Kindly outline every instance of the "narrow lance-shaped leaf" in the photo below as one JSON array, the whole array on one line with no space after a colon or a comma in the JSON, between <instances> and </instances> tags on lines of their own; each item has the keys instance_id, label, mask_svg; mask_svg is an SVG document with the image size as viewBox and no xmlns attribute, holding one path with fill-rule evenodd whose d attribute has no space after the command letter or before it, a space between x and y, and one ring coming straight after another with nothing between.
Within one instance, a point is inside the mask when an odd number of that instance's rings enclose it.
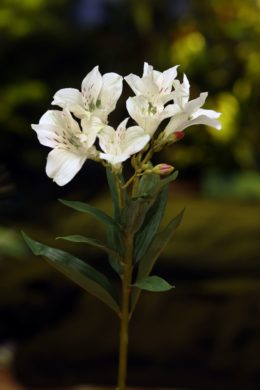
<instances>
[{"instance_id":1,"label":"narrow lance-shaped leaf","mask_svg":"<svg viewBox=\"0 0 260 390\"><path fill-rule=\"evenodd\" d=\"M131 285L140 289L152 292L161 292L168 291L173 288L175 287L171 285L167 282L167 281L160 277L156 276L149 276L140 280L138 280L135 284Z\"/></svg>"},{"instance_id":2,"label":"narrow lance-shaped leaf","mask_svg":"<svg viewBox=\"0 0 260 390\"><path fill-rule=\"evenodd\" d=\"M62 250L50 247L33 240L23 232L22 234L26 242L34 254L46 257L48 262L57 269L84 289L101 300L118 314L120 310L119 307L119 301L117 292L105 275L104 275L88 264L68 253Z\"/></svg>"},{"instance_id":3,"label":"narrow lance-shaped leaf","mask_svg":"<svg viewBox=\"0 0 260 390\"><path fill-rule=\"evenodd\" d=\"M119 202L119 196L117 186L116 179L111 169L107 167L106 171L107 179L111 195L113 207L113 215L115 219L119 222L120 220L120 214L121 214Z\"/></svg>"},{"instance_id":4,"label":"narrow lance-shaped leaf","mask_svg":"<svg viewBox=\"0 0 260 390\"><path fill-rule=\"evenodd\" d=\"M165 186L176 179L178 175L178 171L174 171L173 173L165 178L159 178L161 177L157 174L150 174L144 175L140 181L138 195L134 198L141 198L139 197L146 198L152 198L156 196Z\"/></svg>"},{"instance_id":5,"label":"narrow lance-shaped leaf","mask_svg":"<svg viewBox=\"0 0 260 390\"><path fill-rule=\"evenodd\" d=\"M60 202L65 205L71 208L80 212L86 213L93 216L98 220L104 223L108 226L117 227L115 228L120 228L120 225L112 218L104 212L101 210L95 207L89 205L85 203L77 201L71 201L59 199Z\"/></svg>"},{"instance_id":6,"label":"narrow lance-shaped leaf","mask_svg":"<svg viewBox=\"0 0 260 390\"><path fill-rule=\"evenodd\" d=\"M158 230L162 219L164 214L165 208L167 203L168 191L168 185L158 194L157 198L152 206L147 213L145 219L141 228L138 232L136 236L135 243L135 261L138 262L143 255L144 255Z\"/></svg>"},{"instance_id":7,"label":"narrow lance-shaped leaf","mask_svg":"<svg viewBox=\"0 0 260 390\"><path fill-rule=\"evenodd\" d=\"M137 197L149 197L151 192L151 190L157 186L160 181L160 177L159 175L154 173L149 173L151 174L146 174L142 176L139 182L138 190L138 194Z\"/></svg>"},{"instance_id":8,"label":"narrow lance-shaped leaf","mask_svg":"<svg viewBox=\"0 0 260 390\"><path fill-rule=\"evenodd\" d=\"M81 235L71 235L69 236L58 237L55 239L61 239L77 243L83 243L91 245L104 251L114 256L118 256L118 255L113 249L99 241L99 240L87 237L85 237Z\"/></svg>"},{"instance_id":9,"label":"narrow lance-shaped leaf","mask_svg":"<svg viewBox=\"0 0 260 390\"><path fill-rule=\"evenodd\" d=\"M115 176L110 168L107 168L106 171L107 179L111 195L113 208L113 212L114 220L119 224L121 224L121 211L119 202L119 198L118 189ZM121 255L123 251L122 246L121 232L113 226L109 226L107 229L107 241L109 246L114 249L115 252L119 252ZM110 254L109 257L109 262L112 268L120 275L122 270L117 260L118 256L114 256Z\"/></svg>"},{"instance_id":10,"label":"narrow lance-shaped leaf","mask_svg":"<svg viewBox=\"0 0 260 390\"><path fill-rule=\"evenodd\" d=\"M156 261L165 247L172 237L175 231L179 225L183 216L184 208L173 220L169 222L167 226L160 232L156 234L148 250L140 260L138 264L138 269L137 276L136 280L141 280L149 275ZM140 295L140 291L134 290L132 296L132 313L134 309Z\"/></svg>"},{"instance_id":11,"label":"narrow lance-shaped leaf","mask_svg":"<svg viewBox=\"0 0 260 390\"><path fill-rule=\"evenodd\" d=\"M136 233L141 227L144 221L146 214L152 205L154 201L153 197L149 199L147 198L137 198L135 199L130 199L127 205L124 210L123 220L122 223L124 227L125 230L132 233Z\"/></svg>"},{"instance_id":12,"label":"narrow lance-shaped leaf","mask_svg":"<svg viewBox=\"0 0 260 390\"><path fill-rule=\"evenodd\" d=\"M160 232L156 235L150 247L144 256L140 260L138 270L138 279L145 277L149 275L157 259L171 238L173 234L179 225L183 216L184 208L174 219L170 221L166 227Z\"/></svg>"},{"instance_id":13,"label":"narrow lance-shaped leaf","mask_svg":"<svg viewBox=\"0 0 260 390\"><path fill-rule=\"evenodd\" d=\"M151 194L154 195L160 191L161 191L161 189L171 182L175 180L177 180L176 179L178 175L178 171L174 171L171 175L167 176L166 178L160 179L160 181L155 184L151 190Z\"/></svg>"}]
</instances>

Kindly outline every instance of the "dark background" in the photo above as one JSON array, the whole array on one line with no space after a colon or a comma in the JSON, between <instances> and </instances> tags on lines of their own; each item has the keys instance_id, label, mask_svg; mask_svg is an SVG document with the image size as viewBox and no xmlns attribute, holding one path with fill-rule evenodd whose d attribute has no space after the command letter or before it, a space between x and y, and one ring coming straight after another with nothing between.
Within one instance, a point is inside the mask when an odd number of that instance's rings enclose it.
<instances>
[{"instance_id":1,"label":"dark background","mask_svg":"<svg viewBox=\"0 0 260 390\"><path fill-rule=\"evenodd\" d=\"M171 163L181 172L171 189L166 219L172 216L185 206L186 212L181 226L159 261L155 271L177 286L174 291L162 294L144 293L132 322L130 348L129 383L140 385L172 386L193 389L257 389L260 370L260 314L259 309L260 287L260 174L260 128L260 53L259 49L260 27L260 4L258 0L160 0L2 0L0 8L0 61L1 65L0 122L0 344L14 347L12 369L14 374L26 387L57 386L81 383L115 384L117 359L117 321L106 307L82 291L39 259L31 255L21 240L20 229L38 240L57 247L54 237L67 234L84 234L104 238L105 232L92 220L67 209L55 200L61 198L86 201L109 211L110 203L103 168L88 161L79 174L66 187L58 187L45 175L45 162L48 150L39 144L29 124L38 122L40 117L50 106L53 94L60 88L69 87L79 88L85 75L98 63L101 73L113 71L125 75L132 73L141 74L144 60L162 71L179 63L179 77L184 71L190 80L192 96L196 97L200 92L209 91L207 107L222 112L221 120L223 128L221 132L200 126L190 128L182 141L158 155L155 161ZM107 260L91 248L59 243L64 248L105 270ZM124 93L111 117L111 124L117 125L126 115L124 100L132 91L125 85Z\"/></svg>"}]
</instances>

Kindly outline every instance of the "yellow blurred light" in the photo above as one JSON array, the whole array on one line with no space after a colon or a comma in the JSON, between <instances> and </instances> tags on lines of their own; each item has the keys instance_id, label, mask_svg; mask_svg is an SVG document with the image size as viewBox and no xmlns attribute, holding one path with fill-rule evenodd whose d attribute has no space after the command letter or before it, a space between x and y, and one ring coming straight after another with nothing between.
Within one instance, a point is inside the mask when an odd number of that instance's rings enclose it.
<instances>
[{"instance_id":1,"label":"yellow blurred light","mask_svg":"<svg viewBox=\"0 0 260 390\"><path fill-rule=\"evenodd\" d=\"M234 93L238 98L240 100L244 100L248 99L251 93L252 87L250 82L248 81L250 80L242 79L238 79L235 83L233 89Z\"/></svg>"},{"instance_id":2,"label":"yellow blurred light","mask_svg":"<svg viewBox=\"0 0 260 390\"><path fill-rule=\"evenodd\" d=\"M188 35L181 37L177 40L171 45L171 53L172 61L181 63L183 67L187 67L193 60L204 52L206 46L206 42L204 36L199 32L193 32Z\"/></svg>"},{"instance_id":3,"label":"yellow blurred light","mask_svg":"<svg viewBox=\"0 0 260 390\"><path fill-rule=\"evenodd\" d=\"M18 8L22 10L37 10L43 5L44 1L45 0L22 0L24 1L18 0L5 0L5 6L15 8L17 9Z\"/></svg>"},{"instance_id":4,"label":"yellow blurred light","mask_svg":"<svg viewBox=\"0 0 260 390\"><path fill-rule=\"evenodd\" d=\"M227 92L225 92L220 94L217 98L217 111L221 112L222 114L220 118L220 121L222 125L222 128L219 132L212 128L208 128L211 135L216 139L222 142L227 143L234 138L237 132L237 122L239 110L239 103L235 96Z\"/></svg>"},{"instance_id":5,"label":"yellow blurred light","mask_svg":"<svg viewBox=\"0 0 260 390\"><path fill-rule=\"evenodd\" d=\"M247 70L249 74L250 75L255 77L260 78L260 65L259 67L260 61L260 52L258 51L253 51L251 52L250 52L247 58Z\"/></svg>"}]
</instances>

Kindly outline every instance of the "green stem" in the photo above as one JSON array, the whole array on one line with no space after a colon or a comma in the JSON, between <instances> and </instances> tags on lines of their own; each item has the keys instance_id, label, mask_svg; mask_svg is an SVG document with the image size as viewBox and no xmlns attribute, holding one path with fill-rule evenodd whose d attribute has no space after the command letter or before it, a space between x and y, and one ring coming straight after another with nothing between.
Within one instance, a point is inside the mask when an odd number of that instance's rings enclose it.
<instances>
[{"instance_id":1,"label":"green stem","mask_svg":"<svg viewBox=\"0 0 260 390\"><path fill-rule=\"evenodd\" d=\"M121 316L120 333L119 356L118 381L118 385L117 390L126 390L127 359L128 349L128 339L129 317L130 295L130 287L132 276L132 265L133 243L133 237L131 233L126 232L125 241L125 248L124 269L122 279L122 297Z\"/></svg>"},{"instance_id":2,"label":"green stem","mask_svg":"<svg viewBox=\"0 0 260 390\"><path fill-rule=\"evenodd\" d=\"M123 193L122 184L120 178L119 179L118 175L115 175L116 184L117 188L118 197L119 207L121 211L123 207Z\"/></svg>"}]
</instances>

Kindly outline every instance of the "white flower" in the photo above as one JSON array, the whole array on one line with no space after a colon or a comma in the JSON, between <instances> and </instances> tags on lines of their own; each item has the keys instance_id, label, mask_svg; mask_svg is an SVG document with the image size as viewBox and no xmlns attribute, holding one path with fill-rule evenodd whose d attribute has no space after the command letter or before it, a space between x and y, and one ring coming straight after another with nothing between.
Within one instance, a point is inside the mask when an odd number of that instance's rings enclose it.
<instances>
[{"instance_id":1,"label":"white flower","mask_svg":"<svg viewBox=\"0 0 260 390\"><path fill-rule=\"evenodd\" d=\"M211 110L202 109L203 104L204 104L208 94L207 92L201 93L199 97L195 99L189 101L190 91L190 85L188 80L186 76L184 75L182 84L177 80L174 81L174 85L175 89L174 94L174 105L176 109L175 115L171 119L169 123L166 127L163 133L165 139L169 138L172 134L176 132L180 132L190 126L195 125L201 124L213 127L220 131L221 125L218 119L221 113Z\"/></svg>"},{"instance_id":2,"label":"white flower","mask_svg":"<svg viewBox=\"0 0 260 390\"><path fill-rule=\"evenodd\" d=\"M155 71L152 66L147 63L144 63L144 67L142 79L138 75L131 74L125 77L125 79L131 88L137 96L143 95L146 98L154 105L160 104L164 104L171 100L172 100L172 87L174 79L176 78L178 65L171 68L163 72Z\"/></svg>"},{"instance_id":3,"label":"white flower","mask_svg":"<svg viewBox=\"0 0 260 390\"><path fill-rule=\"evenodd\" d=\"M83 131L81 131L79 124L73 118L69 111L65 110L61 111L55 110L48 110L41 118L38 125L31 125L36 132L40 143L53 149L48 155L46 168L46 172L49 177L60 186L67 184L79 171L87 158L95 158L97 154L94 144L98 133L103 125L100 119L93 116L87 120L82 120L82 125Z\"/></svg>"},{"instance_id":4,"label":"white flower","mask_svg":"<svg viewBox=\"0 0 260 390\"><path fill-rule=\"evenodd\" d=\"M127 100L126 104L129 115L135 120L137 124L145 130L147 134L148 134L152 137L155 132L160 124L163 120L172 116L178 111L178 107L172 104L170 104L165 107L161 104L154 105L144 96L140 95L140 96L131 97Z\"/></svg>"},{"instance_id":5,"label":"white flower","mask_svg":"<svg viewBox=\"0 0 260 390\"><path fill-rule=\"evenodd\" d=\"M127 117L118 127L116 131L110 126L105 126L101 131L98 136L99 138L100 146L104 153L100 153L100 158L107 160L110 164L115 165L120 165L120 163L128 159L132 155L138 152L143 149L150 139L149 135L147 135L143 129L138 126L134 126L127 128L126 126L128 119Z\"/></svg>"},{"instance_id":6,"label":"white flower","mask_svg":"<svg viewBox=\"0 0 260 390\"><path fill-rule=\"evenodd\" d=\"M103 122L107 122L107 117L115 108L117 102L122 92L122 77L116 73L107 73L102 76L99 71L99 67L97 66L82 80L81 92L74 88L67 88L59 90L54 96L52 104L65 108L72 112L76 117L81 118L88 117L92 115L99 117Z\"/></svg>"}]
</instances>

